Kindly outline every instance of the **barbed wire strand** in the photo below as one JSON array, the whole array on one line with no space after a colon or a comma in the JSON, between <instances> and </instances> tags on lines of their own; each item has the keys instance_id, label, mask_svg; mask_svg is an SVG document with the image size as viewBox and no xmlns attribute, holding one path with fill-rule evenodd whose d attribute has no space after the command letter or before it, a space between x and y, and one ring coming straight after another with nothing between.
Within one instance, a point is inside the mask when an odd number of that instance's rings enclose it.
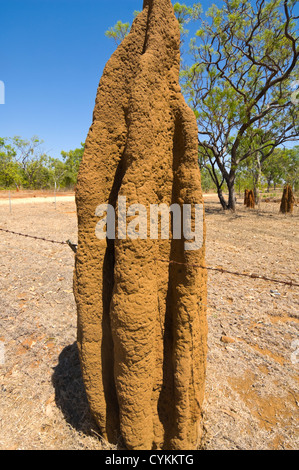
<instances>
[{"instance_id":1,"label":"barbed wire strand","mask_svg":"<svg viewBox=\"0 0 299 470\"><path fill-rule=\"evenodd\" d=\"M20 236L37 240L41 240L47 242L55 244L67 245L68 244L67 242L57 241L40 237L35 236L27 234L19 233L20 232L11 231L6 229L0 228L0 231L16 235Z\"/></svg>"},{"instance_id":2,"label":"barbed wire strand","mask_svg":"<svg viewBox=\"0 0 299 470\"><path fill-rule=\"evenodd\" d=\"M284 284L293 287L299 287L299 284L292 280L289 281L270 278L265 276L252 273L242 273L225 269L221 267L217 268L218 267L205 266L196 264L188 263L184 263L171 260L155 259L157 261L164 262L164 263L196 267L208 270L213 271L219 272L223 274L227 274L239 276L246 277L253 279L259 279L264 280L270 282Z\"/></svg>"},{"instance_id":3,"label":"barbed wire strand","mask_svg":"<svg viewBox=\"0 0 299 470\"><path fill-rule=\"evenodd\" d=\"M190 263L185 263L172 260L169 260L154 258L153 261L157 261L169 264L179 265L187 267L196 267L210 271L218 272L223 274L227 274L237 276L245 277L253 279L257 279L280 284L286 285L292 287L299 287L299 283L292 280L287 281L285 280L271 278L266 276L252 273L241 273L237 271L233 271L225 269L221 267L217 267L207 266ZM35 236L0 228L0 231L36 240L39 240L55 244L65 245L69 245L73 252L77 253L76 252L77 245L70 242L70 240L64 241L58 241L41 237Z\"/></svg>"}]
</instances>

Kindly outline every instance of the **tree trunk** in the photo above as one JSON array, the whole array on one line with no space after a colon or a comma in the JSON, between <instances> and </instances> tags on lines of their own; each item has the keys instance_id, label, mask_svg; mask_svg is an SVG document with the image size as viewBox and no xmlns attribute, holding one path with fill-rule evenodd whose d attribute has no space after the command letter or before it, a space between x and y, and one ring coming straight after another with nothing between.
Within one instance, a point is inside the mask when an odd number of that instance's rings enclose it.
<instances>
[{"instance_id":1,"label":"tree trunk","mask_svg":"<svg viewBox=\"0 0 299 470\"><path fill-rule=\"evenodd\" d=\"M254 194L256 205L257 203L260 207L260 194L261 178L262 174L261 167L261 163L259 155L257 155L256 164L256 171L254 177Z\"/></svg>"},{"instance_id":2,"label":"tree trunk","mask_svg":"<svg viewBox=\"0 0 299 470\"><path fill-rule=\"evenodd\" d=\"M235 183L235 174L232 169L231 171L227 178L226 177L226 182L228 189L229 195L227 207L227 210L232 210L230 211L235 212L236 210L236 202Z\"/></svg>"},{"instance_id":3,"label":"tree trunk","mask_svg":"<svg viewBox=\"0 0 299 470\"><path fill-rule=\"evenodd\" d=\"M229 185L228 186L229 194L229 198L227 208L228 209L234 212L236 211L236 199L235 190L234 179L233 182Z\"/></svg>"},{"instance_id":4,"label":"tree trunk","mask_svg":"<svg viewBox=\"0 0 299 470\"><path fill-rule=\"evenodd\" d=\"M222 185L220 186L217 185L217 192L219 200L224 211L225 210L230 210L234 212L236 211L236 204L235 183L235 175L231 176L231 174L226 180L227 185L229 194L228 202L227 203L223 195L222 189Z\"/></svg>"},{"instance_id":5,"label":"tree trunk","mask_svg":"<svg viewBox=\"0 0 299 470\"><path fill-rule=\"evenodd\" d=\"M227 210L228 208L227 204L223 195L222 189L220 188L218 188L217 192L219 200L223 209L223 210Z\"/></svg>"}]
</instances>

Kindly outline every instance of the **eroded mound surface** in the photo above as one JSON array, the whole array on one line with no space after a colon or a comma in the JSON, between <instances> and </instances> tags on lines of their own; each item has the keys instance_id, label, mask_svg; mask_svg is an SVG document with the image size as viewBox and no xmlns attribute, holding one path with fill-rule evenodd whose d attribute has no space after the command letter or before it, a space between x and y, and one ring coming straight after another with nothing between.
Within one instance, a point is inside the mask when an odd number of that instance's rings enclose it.
<instances>
[{"instance_id":1,"label":"eroded mound surface","mask_svg":"<svg viewBox=\"0 0 299 470\"><path fill-rule=\"evenodd\" d=\"M204 264L204 244L200 249L185 251L184 239L134 239L99 240L94 233L99 219L95 214L99 204L110 204L117 210L120 197L126 198L126 205L141 204L146 208L154 204L187 204L194 205L203 203L197 153L197 127L194 115L185 102L179 86L180 46L179 28L170 0L148 0L134 22L130 33L107 63L98 89L93 122L86 141L85 151L79 174L76 196L78 216L78 247L75 272L75 294L78 312L78 342L84 380L90 406L105 438L115 443L120 433L129 449L191 449L197 446L200 435L200 420L204 389L206 354L206 271L198 266ZM188 265L168 264L171 259Z\"/></svg>"}]
</instances>

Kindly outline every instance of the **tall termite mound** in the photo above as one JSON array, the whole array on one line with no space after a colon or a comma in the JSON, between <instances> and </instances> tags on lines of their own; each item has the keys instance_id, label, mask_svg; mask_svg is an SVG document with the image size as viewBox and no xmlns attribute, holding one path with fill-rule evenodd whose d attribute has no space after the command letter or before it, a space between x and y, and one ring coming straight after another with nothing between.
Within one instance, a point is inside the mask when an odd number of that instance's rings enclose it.
<instances>
[{"instance_id":1,"label":"tall termite mound","mask_svg":"<svg viewBox=\"0 0 299 470\"><path fill-rule=\"evenodd\" d=\"M282 197L281 201L280 210L281 213L291 213L293 212L295 200L291 186L287 184L284 188Z\"/></svg>"},{"instance_id":2,"label":"tall termite mound","mask_svg":"<svg viewBox=\"0 0 299 470\"><path fill-rule=\"evenodd\" d=\"M195 449L200 438L202 406L204 391L207 341L206 304L206 272L204 268L205 244L197 249L186 251L183 238L156 239L135 237L118 238L117 221L115 238L99 240L94 232L99 219L96 215L97 205L105 203L112 205L118 214L120 196L126 199L126 208L137 203L147 209L154 204L199 205L203 203L198 164L196 119L184 100L179 86L180 42L179 26L170 0L145 0L142 11L134 21L130 33L123 41L106 65L98 89L92 124L88 134L77 183L76 196L78 219L78 248L76 256L74 287L78 313L78 345L84 382L91 410L100 428L102 436L110 442L116 442L121 434L127 449ZM206 229L203 220L203 241Z\"/></svg>"}]
</instances>

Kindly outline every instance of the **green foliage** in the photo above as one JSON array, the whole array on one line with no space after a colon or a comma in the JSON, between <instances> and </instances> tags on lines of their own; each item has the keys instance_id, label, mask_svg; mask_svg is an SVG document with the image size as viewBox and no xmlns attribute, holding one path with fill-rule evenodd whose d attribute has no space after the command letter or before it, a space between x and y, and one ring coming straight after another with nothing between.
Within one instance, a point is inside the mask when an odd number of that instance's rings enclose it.
<instances>
[{"instance_id":1,"label":"green foliage","mask_svg":"<svg viewBox=\"0 0 299 470\"><path fill-rule=\"evenodd\" d=\"M216 192L214 191L217 190L217 187L213 176L211 167L208 164L207 166L203 166L201 169L201 183L202 189L204 193L212 192ZM227 189L225 184L222 185L222 190L224 191ZM218 177L221 178L221 174L220 173L217 169Z\"/></svg>"},{"instance_id":2,"label":"green foliage","mask_svg":"<svg viewBox=\"0 0 299 470\"><path fill-rule=\"evenodd\" d=\"M109 28L105 33L105 35L109 38L113 39L115 41L116 45L119 45L128 34L130 29L130 23L124 23L121 21L117 21L117 22L114 26Z\"/></svg>"},{"instance_id":3,"label":"green foliage","mask_svg":"<svg viewBox=\"0 0 299 470\"><path fill-rule=\"evenodd\" d=\"M287 183L291 185L294 190L299 190L299 146L296 146L291 149L276 149L274 153L265 161L262 167L262 172L268 183L269 190L271 183L278 184L282 184Z\"/></svg>"},{"instance_id":4,"label":"green foliage","mask_svg":"<svg viewBox=\"0 0 299 470\"><path fill-rule=\"evenodd\" d=\"M199 19L202 12L202 7L200 3L194 3L192 7L187 5L176 2L174 5L174 10L176 17L178 20L180 26L181 36L185 36L189 34L189 30L185 27L191 22Z\"/></svg>"},{"instance_id":5,"label":"green foliage","mask_svg":"<svg viewBox=\"0 0 299 470\"><path fill-rule=\"evenodd\" d=\"M22 186L35 189L43 186L46 179L47 179L44 168L47 156L42 150L41 147L43 143L37 136L33 136L30 140L25 140L16 135L15 137L8 139L14 152L14 160L19 169L20 179ZM20 185L16 181L15 184Z\"/></svg>"},{"instance_id":6,"label":"green foliage","mask_svg":"<svg viewBox=\"0 0 299 470\"><path fill-rule=\"evenodd\" d=\"M190 31L185 27L193 21L198 20L202 12L202 8L200 3L194 3L193 6L189 6L176 2L174 5L174 11L177 18L180 26L181 36L183 41L184 37L188 35ZM105 36L109 38L114 40L117 46L118 46L129 33L131 26L130 22L125 23L120 20L118 20L116 24L105 32ZM134 11L133 14L134 19L141 12L137 11Z\"/></svg>"},{"instance_id":7,"label":"green foliage","mask_svg":"<svg viewBox=\"0 0 299 470\"><path fill-rule=\"evenodd\" d=\"M0 138L0 187L8 188L15 184L15 183L19 184L21 181L21 176L17 162L15 160L15 153L14 149L10 145L6 143L6 139Z\"/></svg>"},{"instance_id":8,"label":"green foliage","mask_svg":"<svg viewBox=\"0 0 299 470\"><path fill-rule=\"evenodd\" d=\"M260 189L265 189L269 192L273 184L275 188L278 185L282 186L288 182L296 192L299 188L299 146L296 146L291 149L276 148L270 156L261 162L261 185ZM256 160L252 157L242 162L238 168L236 179L236 183L237 187L242 189L254 187L257 169Z\"/></svg>"},{"instance_id":9,"label":"green foliage","mask_svg":"<svg viewBox=\"0 0 299 470\"><path fill-rule=\"evenodd\" d=\"M67 152L61 151L62 159L52 158L40 149L42 142L36 136L27 141L17 136L9 139L0 138L0 188L8 188L21 187L31 189L43 189L56 187L61 188L72 187L76 184L79 167L84 151L84 144L79 148Z\"/></svg>"},{"instance_id":10,"label":"green foliage","mask_svg":"<svg viewBox=\"0 0 299 470\"><path fill-rule=\"evenodd\" d=\"M47 185L52 188L52 187L56 187L58 188L62 186L62 187L71 186L67 184L66 183L65 179L66 179L67 168L64 162L56 158L48 157L48 160L46 165L47 167L48 178L47 179Z\"/></svg>"},{"instance_id":11,"label":"green foliage","mask_svg":"<svg viewBox=\"0 0 299 470\"><path fill-rule=\"evenodd\" d=\"M74 186L77 181L77 176L81 160L82 160L84 149L84 145L85 144L81 143L81 147L74 150L70 150L69 152L62 151L61 154L64 161L64 168L65 170L63 178L64 184L66 186Z\"/></svg>"},{"instance_id":12,"label":"green foliage","mask_svg":"<svg viewBox=\"0 0 299 470\"><path fill-rule=\"evenodd\" d=\"M234 187L237 176L239 181L245 167L256 181L256 186L260 184L261 166L273 153L275 149L288 142L298 139L299 133L299 106L294 105L294 81L299 77L298 20L293 14L295 0L259 0L252 2L245 0L224 0L217 5L211 4L204 17L200 3L195 3L191 6L178 2L174 2L174 10L180 25L182 44L189 32L188 25L194 20L198 30L191 40L188 52L181 50L184 58L181 64L181 83L183 92L194 112L197 119L199 132L199 157L201 166L207 173L219 192L225 183L230 190L230 198L226 207L234 209ZM124 33L128 31L127 24L118 22L111 36L120 42Z\"/></svg>"},{"instance_id":13,"label":"green foliage","mask_svg":"<svg viewBox=\"0 0 299 470\"><path fill-rule=\"evenodd\" d=\"M204 16L199 2L191 6L174 1L174 10L181 29L182 44L188 35L190 22L195 22L196 31L187 51L182 50L181 83L184 96L194 111L198 123L199 139L199 163L204 191L210 191L214 185L219 195L227 188L230 192L230 199L228 203L220 199L222 206L229 209L234 200L234 185L238 188L265 185L288 183L298 189L299 146L289 149L282 148L286 143L298 140L299 132L299 106L295 101L299 91L294 90L294 84L299 76L299 56L298 19L293 14L295 0L258 0L251 2L244 0L224 0L211 5ZM42 143L36 136L27 141L17 137L10 139L0 138L0 187L19 185L26 187L72 187L76 184L78 170L85 146L61 153L61 159L55 159L45 154L41 149ZM118 44L129 34L130 24L119 21L104 34Z\"/></svg>"}]
</instances>

